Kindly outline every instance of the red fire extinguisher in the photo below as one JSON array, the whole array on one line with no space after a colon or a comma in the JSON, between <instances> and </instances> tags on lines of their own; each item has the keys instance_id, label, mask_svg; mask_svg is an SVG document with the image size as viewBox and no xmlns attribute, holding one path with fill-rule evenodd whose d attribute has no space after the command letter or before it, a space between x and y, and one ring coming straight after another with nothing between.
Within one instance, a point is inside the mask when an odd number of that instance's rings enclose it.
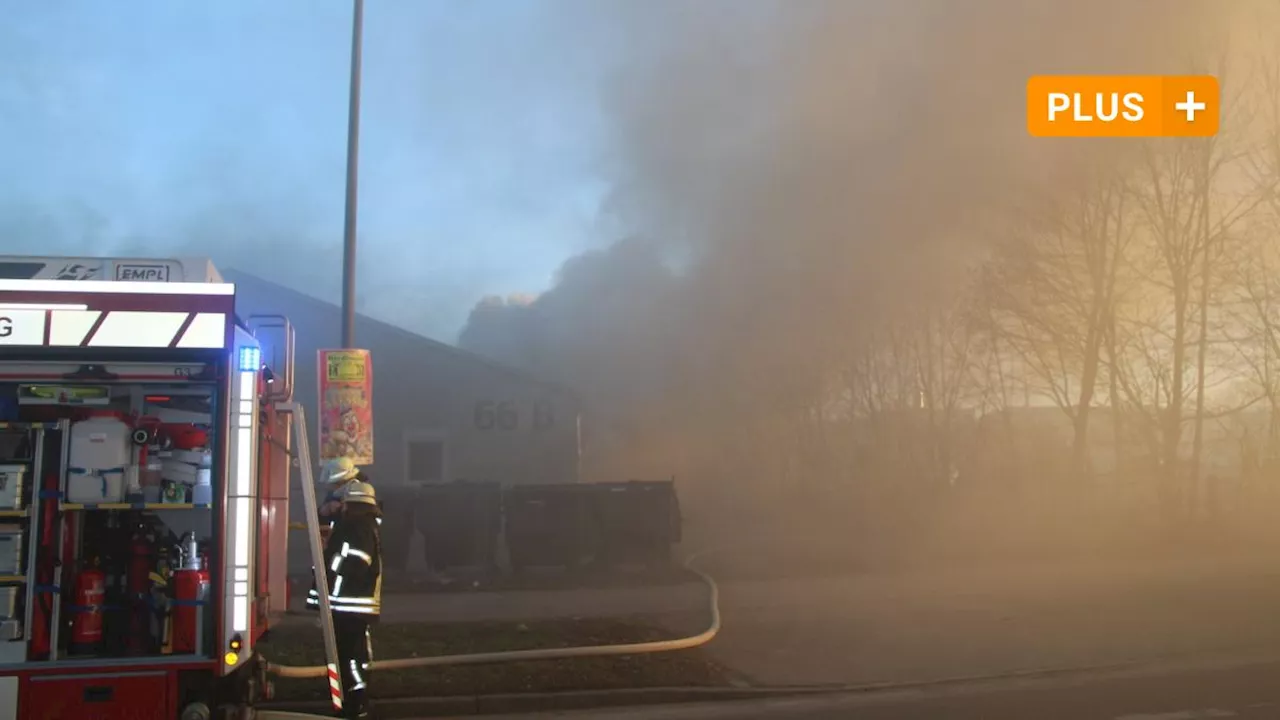
<instances>
[{"instance_id":1,"label":"red fire extinguisher","mask_svg":"<svg viewBox=\"0 0 1280 720\"><path fill-rule=\"evenodd\" d=\"M29 659L36 660L47 658L50 650L50 627L54 597L53 593L43 590L53 584L54 562L51 550L54 546L54 534L57 527L57 510L55 500L45 499L41 507L40 530L40 547L49 550L41 556L41 560L37 568L37 588L32 615L31 640L29 647ZM55 474L49 474L44 479L43 490L52 493L57 493L59 477Z\"/></svg>"},{"instance_id":2,"label":"red fire extinguisher","mask_svg":"<svg viewBox=\"0 0 1280 720\"><path fill-rule=\"evenodd\" d=\"M103 604L105 599L106 575L97 565L96 560L94 565L83 570L76 579L73 601L76 606L71 631L71 648L73 652L94 652L100 645L103 638Z\"/></svg>"},{"instance_id":3,"label":"red fire extinguisher","mask_svg":"<svg viewBox=\"0 0 1280 720\"><path fill-rule=\"evenodd\" d=\"M131 606L130 634L127 640L129 651L135 654L149 652L151 644L151 575L154 562L154 545L147 536L145 526L136 529L130 545L130 559L126 589Z\"/></svg>"},{"instance_id":4,"label":"red fire extinguisher","mask_svg":"<svg viewBox=\"0 0 1280 720\"><path fill-rule=\"evenodd\" d=\"M176 654L196 653L197 638L200 632L198 624L200 605L208 596L210 577L204 562L194 533L188 533L180 540L180 552L184 566L173 573L172 651Z\"/></svg>"},{"instance_id":5,"label":"red fire extinguisher","mask_svg":"<svg viewBox=\"0 0 1280 720\"><path fill-rule=\"evenodd\" d=\"M174 603L172 629L172 651L176 654L196 653L198 629L198 612L201 608L196 603L207 600L210 578L208 571L203 568L184 568L174 572L173 581Z\"/></svg>"}]
</instances>

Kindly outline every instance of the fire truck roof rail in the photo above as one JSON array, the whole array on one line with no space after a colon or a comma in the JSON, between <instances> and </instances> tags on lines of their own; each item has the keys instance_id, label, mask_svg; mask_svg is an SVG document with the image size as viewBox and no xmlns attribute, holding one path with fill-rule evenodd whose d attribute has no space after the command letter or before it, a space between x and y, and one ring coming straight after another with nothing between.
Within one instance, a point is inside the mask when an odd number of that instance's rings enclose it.
<instances>
[{"instance_id":1,"label":"fire truck roof rail","mask_svg":"<svg viewBox=\"0 0 1280 720\"><path fill-rule=\"evenodd\" d=\"M144 266L143 261L78 258L64 266L39 258L24 258L25 265L0 258L0 346L61 348L80 347L206 349L224 349L230 346L230 325L244 326L235 313L235 285L224 282L208 260L158 260ZM98 263L89 267L79 260ZM65 277L74 270L78 278ZM145 271L153 274L148 278L141 277Z\"/></svg>"},{"instance_id":2,"label":"fire truck roof rail","mask_svg":"<svg viewBox=\"0 0 1280 720\"><path fill-rule=\"evenodd\" d=\"M181 283L225 283L224 279L209 259L192 257L177 258L97 257L0 255L0 279L15 280L111 281L134 282Z\"/></svg>"}]
</instances>

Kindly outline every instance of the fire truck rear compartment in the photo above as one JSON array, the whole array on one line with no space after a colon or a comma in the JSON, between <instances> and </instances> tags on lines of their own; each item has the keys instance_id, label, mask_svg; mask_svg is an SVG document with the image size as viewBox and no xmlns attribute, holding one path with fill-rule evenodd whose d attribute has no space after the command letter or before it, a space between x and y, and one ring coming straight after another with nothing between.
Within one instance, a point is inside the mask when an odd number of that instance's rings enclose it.
<instances>
[{"instance_id":1,"label":"fire truck rear compartment","mask_svg":"<svg viewBox=\"0 0 1280 720\"><path fill-rule=\"evenodd\" d=\"M292 400L294 330L283 316L238 316L235 289L204 259L48 258L0 258L0 266L22 269L15 278L0 268L0 306L5 332L0 339L0 719L34 720L60 716L114 720L126 718L241 718L268 687L256 643L287 608L286 563L291 443L305 437L292 421L304 413ZM90 274L71 282L56 267L91 270ZM138 267L152 268L155 274L138 277Z\"/></svg>"},{"instance_id":2,"label":"fire truck rear compartment","mask_svg":"<svg viewBox=\"0 0 1280 720\"><path fill-rule=\"evenodd\" d=\"M210 571L219 560L213 534L221 466L216 384L192 382L0 382L0 473L0 569L0 664L23 663L32 670L86 662L132 659L142 664L178 662L217 657L216 620ZM95 695L93 680L85 680L84 693L51 681L47 699L33 677L30 698L78 715L78 708L111 705L112 699ZM139 675L138 683L155 681Z\"/></svg>"}]
</instances>

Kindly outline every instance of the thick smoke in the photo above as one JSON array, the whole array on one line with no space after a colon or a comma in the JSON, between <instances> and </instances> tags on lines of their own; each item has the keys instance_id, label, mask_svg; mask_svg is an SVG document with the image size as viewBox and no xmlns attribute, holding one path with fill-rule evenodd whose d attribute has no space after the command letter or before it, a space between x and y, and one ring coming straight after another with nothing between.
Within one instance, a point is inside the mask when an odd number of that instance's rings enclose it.
<instances>
[{"instance_id":1,"label":"thick smoke","mask_svg":"<svg viewBox=\"0 0 1280 720\"><path fill-rule=\"evenodd\" d=\"M626 61L606 89L605 109L615 133L605 169L615 188L605 212L632 234L624 242L567 263L557 286L528 308L478 308L461 341L580 388L588 399L598 435L590 450L608 474L782 475L759 450L793 441L771 434L773 419L800 412L823 388L817 366L826 356L925 307L942 305L1002 231L1002 223L1026 198L1066 191L1092 162L1123 162L1123 146L1029 139L1024 128L1024 86L1032 74L1171 74L1188 69L1197 49L1219 41L1232 20L1223 3L1186 1L920 0L765 2L706 0L695 3L601 3L593 19L626 37ZM495 345L495 322L520 339Z\"/></svg>"}]
</instances>

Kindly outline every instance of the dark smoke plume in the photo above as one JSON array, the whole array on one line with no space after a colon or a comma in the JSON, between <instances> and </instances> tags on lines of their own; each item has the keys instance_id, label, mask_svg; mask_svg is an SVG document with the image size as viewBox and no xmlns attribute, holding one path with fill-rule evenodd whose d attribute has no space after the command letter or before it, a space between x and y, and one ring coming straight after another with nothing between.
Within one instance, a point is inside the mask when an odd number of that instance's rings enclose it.
<instances>
[{"instance_id":1,"label":"dark smoke plume","mask_svg":"<svg viewBox=\"0 0 1280 720\"><path fill-rule=\"evenodd\" d=\"M1025 132L1024 86L1032 74L1172 74L1186 69L1194 48L1215 42L1233 18L1221 2L1147 0L1057 2L1050 0L804 0L793 2L703 0L691 3L603 3L574 6L623 39L627 60L605 91L614 152L604 165L615 189L605 212L632 233L626 241L566 263L558 285L527 308L477 307L461 342L581 389L604 437L592 449L615 473L778 474L766 451L789 441L773 434L775 420L801 411L823 392L822 364L867 334L923 308L943 306L1025 199L1066 190L1092 162L1124 162L1123 146L1029 139Z\"/></svg>"}]
</instances>

